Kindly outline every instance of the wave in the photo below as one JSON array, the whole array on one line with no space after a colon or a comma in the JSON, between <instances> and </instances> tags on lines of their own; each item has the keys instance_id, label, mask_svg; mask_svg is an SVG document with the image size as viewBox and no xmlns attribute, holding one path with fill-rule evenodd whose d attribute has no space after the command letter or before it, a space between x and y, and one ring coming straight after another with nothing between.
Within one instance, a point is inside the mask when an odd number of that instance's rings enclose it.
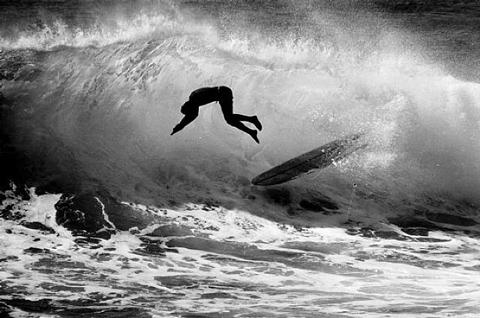
<instances>
[{"instance_id":1,"label":"wave","mask_svg":"<svg viewBox=\"0 0 480 318\"><path fill-rule=\"evenodd\" d=\"M193 24L180 14L174 4L170 1L163 1L159 0L146 7L146 2L138 1L138 8L131 12L124 8L120 10L117 6L111 7L107 6L96 12L83 13L92 16L88 18L75 23L67 18L71 13L63 12L67 17L49 12L36 12L33 19L30 12L26 13L22 20L22 24L15 23L7 28L9 32L3 32L0 42L0 49L7 50L32 49L39 50L50 50L64 46L73 47L104 46L120 42L125 42L165 35L186 34L204 34L212 33L207 25L203 26L199 23Z\"/></svg>"},{"instance_id":2,"label":"wave","mask_svg":"<svg viewBox=\"0 0 480 318\"><path fill-rule=\"evenodd\" d=\"M245 28L228 31L175 10L175 14L158 13L138 16L132 20L117 19L114 27L104 25L74 30L59 22L31 33L20 32L14 39L0 39L0 46L22 60L12 71L16 80L3 80L2 94L10 101L15 125L10 132L17 150L27 155L35 171L42 170L45 182L72 182L81 188L104 187L117 196L135 201L174 204L193 201L212 201L227 206L241 206L264 211L270 191L249 186L249 179L258 173L296 155L347 134L362 131L367 132L370 147L332 167L285 185L281 190L291 196L286 205L297 203L308 193L322 194L339 203L342 209L368 210L433 208L432 201L458 200L479 201L480 152L478 119L480 115L480 85L462 81L442 71L441 66L424 61L414 48L406 50L394 31L380 33L377 47L361 47L345 29L334 21L327 22L337 35L322 38L297 35L287 30L273 36ZM234 111L246 114L257 114L264 124L259 147L249 137L224 124L218 107L213 105L202 108L199 118L178 135L169 137L171 129L181 117L179 107L197 87L228 84L234 90ZM31 66L37 70L35 78L20 76ZM172 12L172 5L164 4L165 12Z\"/></svg>"}]
</instances>

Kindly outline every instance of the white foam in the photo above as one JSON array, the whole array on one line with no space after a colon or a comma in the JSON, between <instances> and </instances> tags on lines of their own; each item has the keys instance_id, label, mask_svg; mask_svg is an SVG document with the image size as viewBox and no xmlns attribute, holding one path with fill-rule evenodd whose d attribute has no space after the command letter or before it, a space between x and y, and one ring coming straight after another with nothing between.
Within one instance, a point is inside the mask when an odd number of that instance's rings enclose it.
<instances>
[{"instance_id":1,"label":"white foam","mask_svg":"<svg viewBox=\"0 0 480 318\"><path fill-rule=\"evenodd\" d=\"M201 312L231 310L233 305L232 298L216 298L214 303L201 295L219 292L234 296L235 309L245 312L266 306L265 310L287 310L292 306L303 306L311 312L320 310L330 313L360 313L374 318L379 311L398 306L438 306L438 301L460 300L439 312L467 310L478 307L478 282L475 278L476 272L465 268L477 265L476 254L480 248L477 239L438 232L429 236L449 240L441 243L387 240L347 235L344 229L337 227L312 227L300 231L291 226L264 219L245 211L191 204L179 210L159 209L138 204L129 204L132 208L161 216L163 222L183 225L192 228L194 234L227 244L243 242L262 250L304 253L303 262L318 261L315 256L322 255L317 268L305 269L291 266L276 259L249 260L248 248L245 255L222 255L223 249L205 251L178 247L178 253L169 252L163 257L136 253L142 242L130 233L121 231L95 249L76 245L70 236L45 234L21 227L14 221L1 220L0 229L10 228L14 233L5 235L1 243L2 257L15 255L19 259L2 262L1 278L9 281L9 286L24 286L33 294L26 299L35 300L46 298L64 300L84 299L99 294L113 298L105 302L115 307L119 304L130 306L144 296L143 308L156 308L160 316L172 309ZM37 196L32 193L32 199L26 202L9 195L9 200L30 219L48 223L59 195L45 195ZM62 290L53 294L44 287L46 283L58 286L82 286L84 291ZM324 248L326 252L302 251L302 241ZM45 248L56 254L42 253L24 254L23 250L28 247ZM84 264L77 269L54 264L62 260ZM155 307L165 295L170 309ZM296 249L282 247L285 242L297 242ZM427 316L441 316L432 312ZM295 256L290 261L300 261ZM46 268L52 271L41 271Z\"/></svg>"}]
</instances>

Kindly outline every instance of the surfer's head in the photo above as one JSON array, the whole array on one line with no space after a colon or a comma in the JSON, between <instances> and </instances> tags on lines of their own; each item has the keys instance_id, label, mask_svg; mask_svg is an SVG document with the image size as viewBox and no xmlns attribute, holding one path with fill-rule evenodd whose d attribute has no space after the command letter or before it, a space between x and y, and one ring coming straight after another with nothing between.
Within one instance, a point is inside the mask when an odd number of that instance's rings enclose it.
<instances>
[{"instance_id":1,"label":"surfer's head","mask_svg":"<svg viewBox=\"0 0 480 318\"><path fill-rule=\"evenodd\" d=\"M190 100L186 102L181 106L181 113L185 115L191 112L193 104Z\"/></svg>"}]
</instances>

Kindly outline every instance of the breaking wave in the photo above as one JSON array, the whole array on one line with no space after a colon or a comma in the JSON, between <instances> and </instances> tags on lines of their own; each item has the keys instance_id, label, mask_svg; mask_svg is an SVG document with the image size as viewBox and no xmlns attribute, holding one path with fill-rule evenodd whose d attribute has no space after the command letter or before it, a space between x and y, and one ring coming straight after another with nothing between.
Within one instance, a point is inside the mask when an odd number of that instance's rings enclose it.
<instances>
[{"instance_id":1,"label":"breaking wave","mask_svg":"<svg viewBox=\"0 0 480 318\"><path fill-rule=\"evenodd\" d=\"M390 30L378 32L375 47L366 46L337 21L317 12L309 14L309 22L317 23L316 28L298 33L287 29L271 34L254 27L221 26L180 11L171 3L159 2L158 10L126 19L116 15L108 22L72 27L59 19L33 30L20 30L13 36L0 38L6 67L11 76L4 76L2 91L12 110L13 125L10 130L15 148L26 155L44 183L72 184L79 188L105 187L120 197L135 201L175 204L212 198L227 206L261 205L252 199L263 191L249 186L249 179L262 171L291 157L349 133L366 131L369 144L367 149L331 167L283 186L289 194L321 192L347 208L362 210L372 202L381 208L406 209L405 200L421 205L431 204L432 199L478 201L480 173L479 112L480 88L478 84L457 79L442 70L441 66L424 60L415 48L405 46L398 31ZM249 137L225 124L217 106L202 107L199 118L178 135L169 136L171 129L180 118L179 107L196 87L226 85L233 89L235 111L246 114L257 114L264 124L260 145L253 144Z\"/></svg>"}]
</instances>

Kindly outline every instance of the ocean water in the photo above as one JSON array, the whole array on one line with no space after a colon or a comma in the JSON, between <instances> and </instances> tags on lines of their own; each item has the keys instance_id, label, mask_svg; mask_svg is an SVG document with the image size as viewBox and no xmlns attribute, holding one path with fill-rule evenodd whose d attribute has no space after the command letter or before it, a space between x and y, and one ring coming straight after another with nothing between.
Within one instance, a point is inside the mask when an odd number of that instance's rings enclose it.
<instances>
[{"instance_id":1,"label":"ocean water","mask_svg":"<svg viewBox=\"0 0 480 318\"><path fill-rule=\"evenodd\" d=\"M0 2L1 183L0 254L0 313L16 317L475 317L480 310L480 234L478 208L480 201L480 107L478 19L479 5L472 1L51 1ZM251 186L252 177L294 156L351 133L364 132L368 147L329 167L275 187ZM202 107L198 119L175 136L168 135L181 117L179 108L195 88L225 84L233 89L235 112L258 116L263 124L259 146L247 135L225 124L217 104ZM77 233L59 220L63 201L77 198L87 226L93 226L86 215L97 208L104 230L92 236Z\"/></svg>"}]
</instances>

